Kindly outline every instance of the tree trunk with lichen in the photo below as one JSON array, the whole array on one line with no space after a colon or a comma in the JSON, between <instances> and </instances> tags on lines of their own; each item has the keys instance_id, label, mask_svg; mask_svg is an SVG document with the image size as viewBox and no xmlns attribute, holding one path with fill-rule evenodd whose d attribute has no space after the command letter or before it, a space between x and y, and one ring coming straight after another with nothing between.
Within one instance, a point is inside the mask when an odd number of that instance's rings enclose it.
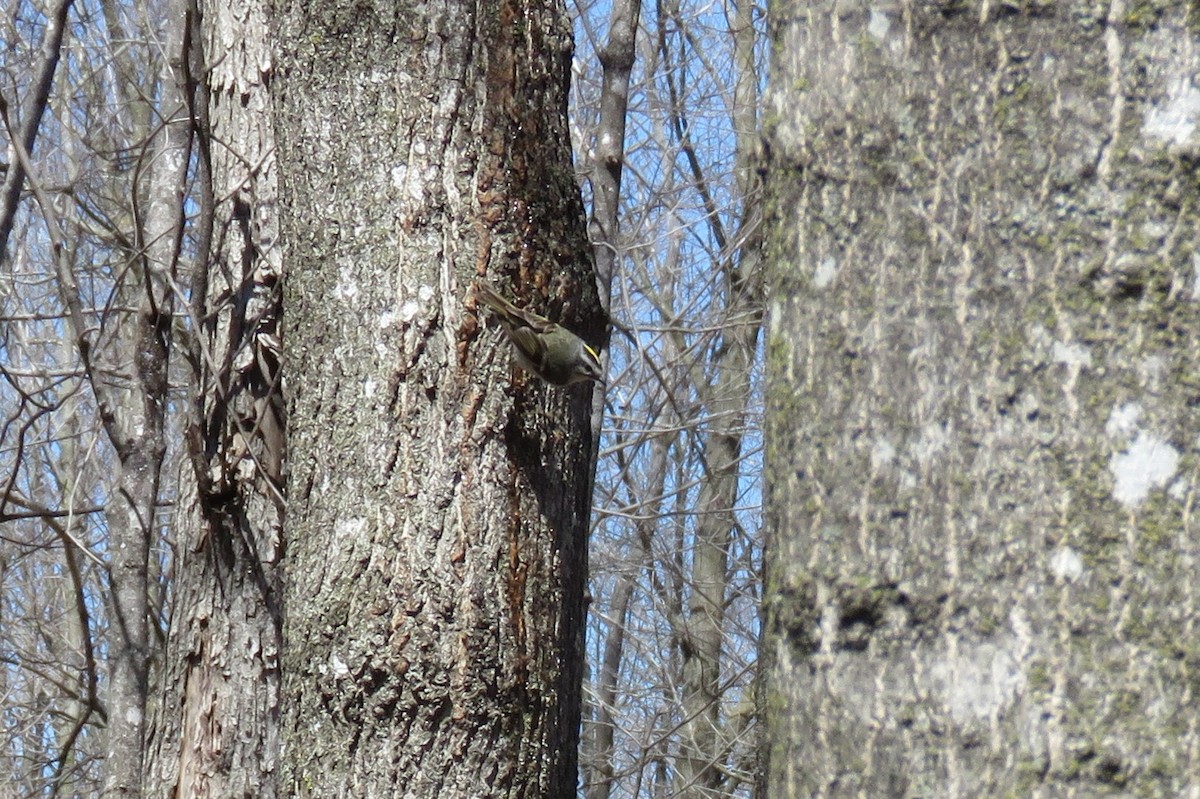
<instances>
[{"instance_id":1,"label":"tree trunk with lichen","mask_svg":"<svg viewBox=\"0 0 1200 799\"><path fill-rule=\"evenodd\" d=\"M769 763L765 795L775 798L810 796L1195 795L1200 789L1194 699L1198 610L1195 503L1200 412L1200 286L1194 253L1200 250L1195 91L1185 78L1200 70L1200 39L1185 4L957 3L849 13L843 4L778 1L767 142L769 304L767 456L769 532L764 645Z\"/></svg>"},{"instance_id":2,"label":"tree trunk with lichen","mask_svg":"<svg viewBox=\"0 0 1200 799\"><path fill-rule=\"evenodd\" d=\"M470 297L469 282L482 276L517 302L563 322L595 342L601 329L578 192L573 180L564 108L572 41L566 10L558 3L313 5L289 2L277 8L279 72L275 82L284 234L290 267L285 292L290 464L284 669L284 791L295 796L380 795L574 797L590 472L590 388L551 389L512 369L509 348Z\"/></svg>"},{"instance_id":3,"label":"tree trunk with lichen","mask_svg":"<svg viewBox=\"0 0 1200 799\"><path fill-rule=\"evenodd\" d=\"M189 305L187 340L192 387L176 512L171 621L164 656L158 666L145 787L146 796L198 799L253 796L269 799L278 796L281 619L279 571L282 553L284 426L278 336L282 255L278 240L277 178L269 85L271 56L265 5L253 1L204 3L204 15L185 0L176 14L188 16L190 52L186 53L196 127L196 159L201 209L196 218L198 260L186 282Z\"/></svg>"}]
</instances>

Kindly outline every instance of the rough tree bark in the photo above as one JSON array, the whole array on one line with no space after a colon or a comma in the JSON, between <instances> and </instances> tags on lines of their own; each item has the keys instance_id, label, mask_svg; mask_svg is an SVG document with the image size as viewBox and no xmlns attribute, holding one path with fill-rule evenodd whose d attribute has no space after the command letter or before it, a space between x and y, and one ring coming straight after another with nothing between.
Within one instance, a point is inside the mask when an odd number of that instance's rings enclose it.
<instances>
[{"instance_id":1,"label":"rough tree bark","mask_svg":"<svg viewBox=\"0 0 1200 799\"><path fill-rule=\"evenodd\" d=\"M1198 669L1195 512L1200 404L1197 157L1200 147L1194 76L1200 68L1200 39L1186 3L902 3L889 10L843 3L778 0L768 120L770 305L767 441L769 552L765 619L770 796L1186 796L1200 791L1194 694Z\"/></svg>"},{"instance_id":2,"label":"rough tree bark","mask_svg":"<svg viewBox=\"0 0 1200 799\"><path fill-rule=\"evenodd\" d=\"M600 325L580 202L571 169L565 113L572 36L564 7L552 1L530 3L281 3L278 8L277 123L284 235L291 267L285 289L290 462L284 674L284 791L295 796L375 795L572 797L575 791L590 456L589 388L551 389L510 368L510 348L482 319L466 287L482 275L509 295L597 341Z\"/></svg>"},{"instance_id":3,"label":"rough tree bark","mask_svg":"<svg viewBox=\"0 0 1200 799\"><path fill-rule=\"evenodd\" d=\"M278 237L273 120L268 86L272 65L265 5L257 2L218 2L202 6L179 1L178 17L189 15L190 53L188 80L196 82L191 115L196 124L200 210L197 223L198 261L188 281L192 394L176 517L176 551L173 614L166 650L158 675L146 793L153 797L273 797L278 795L280 649L282 633L279 580L282 540L284 435L278 333L282 257Z\"/></svg>"}]
</instances>

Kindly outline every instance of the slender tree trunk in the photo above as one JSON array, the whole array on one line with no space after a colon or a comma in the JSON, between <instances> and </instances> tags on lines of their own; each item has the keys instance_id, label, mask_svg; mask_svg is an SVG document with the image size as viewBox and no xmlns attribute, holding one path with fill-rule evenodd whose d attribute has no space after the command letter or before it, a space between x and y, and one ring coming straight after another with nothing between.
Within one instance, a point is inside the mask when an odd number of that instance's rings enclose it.
<instances>
[{"instance_id":1,"label":"slender tree trunk","mask_svg":"<svg viewBox=\"0 0 1200 799\"><path fill-rule=\"evenodd\" d=\"M601 605L600 612L607 610L610 619L606 627L604 650L593 682L596 686L595 704L587 726L583 758L587 769L585 786L587 799L607 799L613 792L617 770L615 740L622 682L622 662L625 645L631 634L628 628L629 611L639 572L644 571L646 584L656 590L663 607L676 607L673 598L666 595L655 576L658 554L653 550L652 543L658 520L663 514L663 499L666 495L665 487L669 471L670 451L678 440L677 426L660 419L664 430L648 442L649 454L645 471L634 475L627 471L621 476L631 490L644 491L644 495L655 499L642 506L636 525L639 557L633 556L610 593L607 607ZM670 616L672 622L678 622L679 613ZM618 448L625 445L618 434ZM648 486L642 479L643 475L650 477Z\"/></svg>"},{"instance_id":2,"label":"slender tree trunk","mask_svg":"<svg viewBox=\"0 0 1200 799\"><path fill-rule=\"evenodd\" d=\"M587 166L593 192L591 214L588 224L600 301L606 312L611 309L612 284L618 257L617 249L622 172L625 160L625 134L631 75L636 55L635 43L641 9L641 0L615 0L610 5L607 40L600 55L603 71L601 91L598 105L599 117L595 140L578 149L595 154ZM614 767L615 702L626 630L626 616L635 583L632 575L624 575L610 605L612 616L607 629L603 657L597 667L595 702L585 723L583 750L584 789L589 799L607 799L613 787ZM605 407L603 393L594 394L591 417L593 460L598 458Z\"/></svg>"},{"instance_id":3,"label":"slender tree trunk","mask_svg":"<svg viewBox=\"0 0 1200 799\"><path fill-rule=\"evenodd\" d=\"M68 19L73 0L58 0L47 15L47 24L41 46L41 58L29 92L20 108L13 108L10 117L14 128L11 132L27 153L33 151L43 114L48 104L56 70L61 56L64 37L68 27ZM27 174L20 159L13 159L11 163L7 163L0 186L0 256L6 257L8 244ZM9 88L5 87L0 98L7 96Z\"/></svg>"},{"instance_id":4,"label":"slender tree trunk","mask_svg":"<svg viewBox=\"0 0 1200 799\"><path fill-rule=\"evenodd\" d=\"M768 673L769 796L1196 796L1200 791L1195 709L1196 521L1200 300L1194 255L1200 242L1194 88L1179 76L1197 74L1200 53L1192 12L1180 4L917 4L850 14L843 4L776 2L768 209L772 332L768 345L766 658Z\"/></svg>"},{"instance_id":5,"label":"slender tree trunk","mask_svg":"<svg viewBox=\"0 0 1200 799\"><path fill-rule=\"evenodd\" d=\"M589 386L553 389L512 368L509 348L467 293L471 280L483 276L507 295L597 341L600 326L579 198L571 167L564 105L571 50L569 19L558 2L484 5L436 2L419 5L283 5L279 10L278 127L284 232L293 268L286 284L290 454L285 653L284 791L295 796L377 795L574 797L575 793L591 443Z\"/></svg>"},{"instance_id":6,"label":"slender tree trunk","mask_svg":"<svg viewBox=\"0 0 1200 799\"><path fill-rule=\"evenodd\" d=\"M168 395L169 349L177 297L174 289L183 231L181 201L185 191L191 136L185 93L187 80L182 61L186 56L184 16L169 15L164 46L169 55L160 84L158 104L163 119L136 168L133 193L143 201L134 204L135 246L116 285L117 309L104 325L111 330L113 344L91 370L94 391L98 382L108 385L96 392L102 418L111 413L108 430L120 467L116 488L106 510L109 537L108 677L106 700L109 720L102 797L142 797L150 662L149 546L160 530L157 514L162 463L167 444L164 429ZM97 336L102 343L107 336L104 328ZM128 315L121 307L137 309Z\"/></svg>"},{"instance_id":7,"label":"slender tree trunk","mask_svg":"<svg viewBox=\"0 0 1200 799\"><path fill-rule=\"evenodd\" d=\"M278 795L281 620L279 566L282 553L284 428L278 337L282 259L278 239L274 133L268 84L271 62L265 5L258 3L205 3L203 16L182 2L179 14L191 13L191 77L198 82L192 104L197 130L201 208L197 223L200 259L189 281L192 374L195 386L178 507L173 620L161 673L147 794L154 797L273 797Z\"/></svg>"},{"instance_id":8,"label":"slender tree trunk","mask_svg":"<svg viewBox=\"0 0 1200 799\"><path fill-rule=\"evenodd\" d=\"M683 669L683 747L679 763L679 786L683 797L708 797L725 793L725 774L719 767L732 743L729 735L737 729L725 718L722 661L726 643L725 616L730 570L729 548L736 534L735 507L739 504L744 436L747 432L747 409L751 407L751 373L761 325L762 307L759 248L760 193L755 158L758 151L758 80L754 67L754 31L749 3L742 2L731 26L736 41L734 124L736 139L736 184L742 207L738 227L731 236L721 227L715 207L709 214L714 239L722 245L718 290L725 300L719 345L713 349L711 381L699 381L697 393L704 405L708 430L703 447L704 474L699 493L699 515L691 558L692 574L689 588L687 622L680 634ZM700 158L685 135L686 148L696 164Z\"/></svg>"},{"instance_id":9,"label":"slender tree trunk","mask_svg":"<svg viewBox=\"0 0 1200 799\"><path fill-rule=\"evenodd\" d=\"M641 0L615 0L611 5L607 40L600 55L603 72L595 146L586 148L594 153L590 175L594 193L592 215L589 223L602 300L608 303L616 266L622 170L625 162L625 135L631 79L636 57L636 38L641 10Z\"/></svg>"},{"instance_id":10,"label":"slender tree trunk","mask_svg":"<svg viewBox=\"0 0 1200 799\"><path fill-rule=\"evenodd\" d=\"M622 659L628 630L627 626L628 612L636 582L634 573L621 574L611 595L610 617L606 626L605 641L595 680L596 692L592 713L587 725L584 755L584 767L587 773L586 788L587 799L608 799L612 792L616 766L614 760L615 718Z\"/></svg>"}]
</instances>

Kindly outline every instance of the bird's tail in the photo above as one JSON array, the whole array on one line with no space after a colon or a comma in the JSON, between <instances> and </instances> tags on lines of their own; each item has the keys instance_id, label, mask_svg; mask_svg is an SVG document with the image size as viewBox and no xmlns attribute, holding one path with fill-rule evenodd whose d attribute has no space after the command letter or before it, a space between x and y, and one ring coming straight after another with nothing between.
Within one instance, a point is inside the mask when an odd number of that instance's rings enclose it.
<instances>
[{"instance_id":1,"label":"bird's tail","mask_svg":"<svg viewBox=\"0 0 1200 799\"><path fill-rule=\"evenodd\" d=\"M515 323L520 322L524 316L519 309L482 281L475 281L473 286L477 299L501 317Z\"/></svg>"}]
</instances>

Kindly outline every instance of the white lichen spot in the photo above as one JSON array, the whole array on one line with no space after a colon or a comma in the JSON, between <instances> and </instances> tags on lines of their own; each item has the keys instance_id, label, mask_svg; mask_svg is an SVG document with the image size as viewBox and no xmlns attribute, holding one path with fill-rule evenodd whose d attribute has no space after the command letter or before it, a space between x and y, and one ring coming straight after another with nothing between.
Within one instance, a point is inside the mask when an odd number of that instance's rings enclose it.
<instances>
[{"instance_id":1,"label":"white lichen spot","mask_svg":"<svg viewBox=\"0 0 1200 799\"><path fill-rule=\"evenodd\" d=\"M770 302L768 310L768 319L776 321L776 324L769 325L768 328L771 332L773 339L775 336L775 331L779 329L778 321L782 320L783 316L783 304L778 298L773 298Z\"/></svg>"},{"instance_id":2,"label":"white lichen spot","mask_svg":"<svg viewBox=\"0 0 1200 799\"><path fill-rule=\"evenodd\" d=\"M1192 301L1200 301L1200 252L1195 252L1192 257L1193 269Z\"/></svg>"},{"instance_id":3,"label":"white lichen spot","mask_svg":"<svg viewBox=\"0 0 1200 799\"><path fill-rule=\"evenodd\" d=\"M393 187L398 189L403 188L407 180L408 168L406 164L399 164L392 167L390 171L390 175Z\"/></svg>"},{"instance_id":4,"label":"white lichen spot","mask_svg":"<svg viewBox=\"0 0 1200 799\"><path fill-rule=\"evenodd\" d=\"M872 468L878 470L892 464L896 456L896 450L890 440L884 438L876 441L871 450L870 457Z\"/></svg>"},{"instance_id":5,"label":"white lichen spot","mask_svg":"<svg viewBox=\"0 0 1200 799\"><path fill-rule=\"evenodd\" d=\"M1128 508L1138 507L1146 498L1151 490L1166 485L1176 473L1180 456L1177 450L1167 442L1143 431L1138 433L1134 441L1125 451L1113 454L1110 459L1110 468L1114 481L1113 495L1116 500Z\"/></svg>"},{"instance_id":6,"label":"white lichen spot","mask_svg":"<svg viewBox=\"0 0 1200 799\"><path fill-rule=\"evenodd\" d=\"M395 311L389 310L383 312L379 318L379 329L386 329L398 323L401 319L401 314Z\"/></svg>"},{"instance_id":7,"label":"white lichen spot","mask_svg":"<svg viewBox=\"0 0 1200 799\"><path fill-rule=\"evenodd\" d=\"M436 290L430 285L421 285L416 289L415 296L410 295L402 304L399 310L399 318L406 325L421 316L427 315L427 311L436 296Z\"/></svg>"},{"instance_id":8,"label":"white lichen spot","mask_svg":"<svg viewBox=\"0 0 1200 799\"><path fill-rule=\"evenodd\" d=\"M964 644L959 647L956 656L940 658L932 664L931 675L939 688L944 705L957 723L962 724L987 720L999 714L1013 703L1026 681L1024 672L1017 658L1006 648L987 643L972 646Z\"/></svg>"},{"instance_id":9,"label":"white lichen spot","mask_svg":"<svg viewBox=\"0 0 1200 799\"><path fill-rule=\"evenodd\" d=\"M334 653L330 656L329 671L335 678L339 678L347 676L350 671L348 665L342 660L338 654Z\"/></svg>"},{"instance_id":10,"label":"white lichen spot","mask_svg":"<svg viewBox=\"0 0 1200 799\"><path fill-rule=\"evenodd\" d=\"M1052 346L1051 353L1054 362L1070 366L1087 368L1092 365L1090 350L1085 346L1078 344L1070 344L1055 340Z\"/></svg>"},{"instance_id":11,"label":"white lichen spot","mask_svg":"<svg viewBox=\"0 0 1200 799\"><path fill-rule=\"evenodd\" d=\"M353 518L339 519L334 525L334 535L335 543L340 544L344 543L350 540L361 538L367 527L367 519L360 517L351 517Z\"/></svg>"},{"instance_id":12,"label":"white lichen spot","mask_svg":"<svg viewBox=\"0 0 1200 799\"><path fill-rule=\"evenodd\" d=\"M1034 634L1032 625L1024 609L1018 605L1014 605L1010 610L1009 615L1009 624L1014 634L1020 642L1027 642L1032 640Z\"/></svg>"},{"instance_id":13,"label":"white lichen spot","mask_svg":"<svg viewBox=\"0 0 1200 799\"><path fill-rule=\"evenodd\" d=\"M869 13L869 18L867 29L868 34L879 40L885 40L889 31L891 23L887 14L873 7Z\"/></svg>"},{"instance_id":14,"label":"white lichen spot","mask_svg":"<svg viewBox=\"0 0 1200 799\"><path fill-rule=\"evenodd\" d=\"M1167 374L1168 364L1161 355L1153 354L1145 357L1138 363L1138 369L1143 383L1152 391L1158 390Z\"/></svg>"},{"instance_id":15,"label":"white lichen spot","mask_svg":"<svg viewBox=\"0 0 1200 799\"><path fill-rule=\"evenodd\" d=\"M1078 580L1083 574L1084 565L1082 559L1076 550L1067 546L1062 546L1055 550L1050 559L1050 568L1055 577L1072 583Z\"/></svg>"},{"instance_id":16,"label":"white lichen spot","mask_svg":"<svg viewBox=\"0 0 1200 799\"><path fill-rule=\"evenodd\" d=\"M372 378L368 377L363 381L363 395L366 400L372 398L375 394L377 386L377 382Z\"/></svg>"},{"instance_id":17,"label":"white lichen spot","mask_svg":"<svg viewBox=\"0 0 1200 799\"><path fill-rule=\"evenodd\" d=\"M813 278L815 287L821 289L825 288L832 283L837 274L838 268L837 260L830 256L826 256L817 266Z\"/></svg>"},{"instance_id":18,"label":"white lichen spot","mask_svg":"<svg viewBox=\"0 0 1200 799\"><path fill-rule=\"evenodd\" d=\"M340 278L338 283L335 287L334 292L336 297L350 303L354 302L358 297L361 292L357 281L352 269L348 267L343 267L340 273Z\"/></svg>"},{"instance_id":19,"label":"white lichen spot","mask_svg":"<svg viewBox=\"0 0 1200 799\"><path fill-rule=\"evenodd\" d=\"M1142 411L1140 404L1130 402L1112 410L1105 426L1105 432L1111 438L1126 438L1136 431Z\"/></svg>"},{"instance_id":20,"label":"white lichen spot","mask_svg":"<svg viewBox=\"0 0 1200 799\"><path fill-rule=\"evenodd\" d=\"M943 426L935 423L929 423L922 428L921 437L911 445L912 454L918 463L926 464L946 446L948 439L947 432Z\"/></svg>"},{"instance_id":21,"label":"white lichen spot","mask_svg":"<svg viewBox=\"0 0 1200 799\"><path fill-rule=\"evenodd\" d=\"M401 306L399 312L399 318L406 324L410 323L421 313L422 305L418 300L409 298Z\"/></svg>"},{"instance_id":22,"label":"white lichen spot","mask_svg":"<svg viewBox=\"0 0 1200 799\"><path fill-rule=\"evenodd\" d=\"M1143 131L1147 136L1176 146L1182 146L1193 136L1200 121L1200 91L1193 85L1190 77L1178 76L1168 86L1166 96L1149 107L1145 116Z\"/></svg>"},{"instance_id":23,"label":"white lichen spot","mask_svg":"<svg viewBox=\"0 0 1200 799\"><path fill-rule=\"evenodd\" d=\"M428 201L428 193L425 185L420 180L414 179L407 182L408 186L407 197L412 207L421 207Z\"/></svg>"}]
</instances>

